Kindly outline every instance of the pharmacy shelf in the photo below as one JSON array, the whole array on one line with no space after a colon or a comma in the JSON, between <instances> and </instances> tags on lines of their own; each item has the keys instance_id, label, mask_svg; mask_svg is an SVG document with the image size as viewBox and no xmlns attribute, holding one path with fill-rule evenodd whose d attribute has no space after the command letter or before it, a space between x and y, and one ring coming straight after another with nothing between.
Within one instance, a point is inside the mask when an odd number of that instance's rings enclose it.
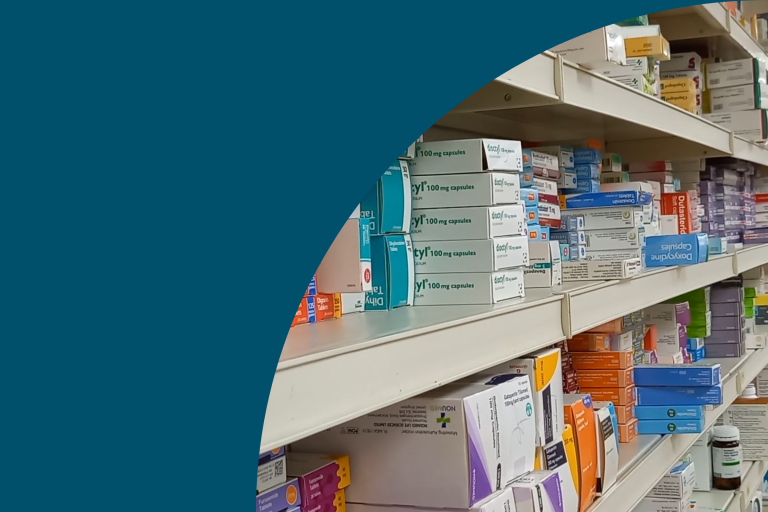
<instances>
[{"instance_id":1,"label":"pharmacy shelf","mask_svg":"<svg viewBox=\"0 0 768 512\"><path fill-rule=\"evenodd\" d=\"M693 491L691 501L696 503L696 507L703 507L725 512L741 512L740 500L736 499L736 493L732 491L713 490L709 491Z\"/></svg>"},{"instance_id":2,"label":"pharmacy shelf","mask_svg":"<svg viewBox=\"0 0 768 512\"><path fill-rule=\"evenodd\" d=\"M547 290L530 290L525 300L494 306L414 307L379 313L374 312L346 316L339 320L295 327L290 330L276 371L268 403L260 447L264 451L288 443L522 355L564 339L562 324L562 297Z\"/></svg>"},{"instance_id":3,"label":"pharmacy shelf","mask_svg":"<svg viewBox=\"0 0 768 512\"><path fill-rule=\"evenodd\" d=\"M668 267L645 272L631 279L624 280L602 281L589 286L572 287L573 282L564 287L566 316L564 322L567 337L587 330L607 321L658 303L695 289L729 278L734 276L733 256L727 254L713 257L710 261L697 265L677 267Z\"/></svg>"},{"instance_id":4,"label":"pharmacy shelf","mask_svg":"<svg viewBox=\"0 0 768 512\"><path fill-rule=\"evenodd\" d=\"M734 136L733 139L733 156L737 158L764 166L768 166L768 149L766 146L750 142L740 137Z\"/></svg>"},{"instance_id":5,"label":"pharmacy shelf","mask_svg":"<svg viewBox=\"0 0 768 512\"><path fill-rule=\"evenodd\" d=\"M620 445L620 466L618 479L616 485L594 503L589 512L614 512L618 510L632 510L637 504L680 458L687 453L701 434L679 434L664 436L639 436L638 440L628 445ZM721 376L723 383L723 405L716 407L708 407L706 414L706 427L711 427L725 410L768 363L768 349L753 350L740 359L707 359L708 362L721 363Z\"/></svg>"},{"instance_id":6,"label":"pharmacy shelf","mask_svg":"<svg viewBox=\"0 0 768 512\"><path fill-rule=\"evenodd\" d=\"M461 103L435 124L438 129L424 134L427 140L455 137L457 132L470 133L531 141L568 140L588 137L607 141L607 151L619 153L626 162L733 155L731 132L663 101L623 85L602 75L587 70L546 51L500 76Z\"/></svg>"},{"instance_id":7,"label":"pharmacy shelf","mask_svg":"<svg viewBox=\"0 0 768 512\"><path fill-rule=\"evenodd\" d=\"M718 509L727 512L737 512L748 511L747 505L757 490L761 487L765 473L768 471L768 461L744 461L742 464L742 483L740 488L735 491L724 491L715 489L705 492L693 492L692 501L695 501L697 506L708 507Z\"/></svg>"},{"instance_id":8,"label":"pharmacy shelf","mask_svg":"<svg viewBox=\"0 0 768 512\"><path fill-rule=\"evenodd\" d=\"M734 253L734 273L739 274L760 266L766 264L768 261L768 244L760 244L762 245L748 246Z\"/></svg>"},{"instance_id":9,"label":"pharmacy shelf","mask_svg":"<svg viewBox=\"0 0 768 512\"><path fill-rule=\"evenodd\" d=\"M548 345L613 319L695 289L712 284L768 262L768 244L745 248L733 254L720 255L703 264L653 270L626 281L568 282L558 290L529 290L526 300L492 306L417 307L347 316L338 320L297 327L290 330L276 372L268 404L261 444L261 449L269 449L298 439Z\"/></svg>"}]
</instances>

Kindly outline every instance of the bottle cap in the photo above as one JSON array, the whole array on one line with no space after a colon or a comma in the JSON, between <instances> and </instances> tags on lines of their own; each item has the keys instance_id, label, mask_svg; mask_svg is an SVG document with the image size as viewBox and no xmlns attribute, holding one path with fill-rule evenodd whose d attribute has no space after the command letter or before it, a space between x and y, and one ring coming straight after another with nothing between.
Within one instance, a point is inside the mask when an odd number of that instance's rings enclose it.
<instances>
[{"instance_id":1,"label":"bottle cap","mask_svg":"<svg viewBox=\"0 0 768 512\"><path fill-rule=\"evenodd\" d=\"M734 426L726 425L720 425L713 427L713 440L721 442L728 442L739 441L740 437L738 428Z\"/></svg>"},{"instance_id":2,"label":"bottle cap","mask_svg":"<svg viewBox=\"0 0 768 512\"><path fill-rule=\"evenodd\" d=\"M750 399L754 398L758 398L756 390L756 387L754 383L749 383L741 394L741 398L746 398Z\"/></svg>"}]
</instances>

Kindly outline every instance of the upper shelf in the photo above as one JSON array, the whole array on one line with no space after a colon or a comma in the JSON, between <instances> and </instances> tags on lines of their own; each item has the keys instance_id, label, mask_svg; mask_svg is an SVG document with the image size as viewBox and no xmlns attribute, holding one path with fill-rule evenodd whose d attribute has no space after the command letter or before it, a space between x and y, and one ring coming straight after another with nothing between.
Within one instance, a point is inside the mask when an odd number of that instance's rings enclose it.
<instances>
[{"instance_id":1,"label":"upper shelf","mask_svg":"<svg viewBox=\"0 0 768 512\"><path fill-rule=\"evenodd\" d=\"M544 52L515 67L473 94L436 123L436 128L425 134L428 139L435 140L453 137L458 132L530 141L565 141L591 138L606 141L606 150L620 154L625 162L729 156L768 166L768 148L732 135L730 131L667 103L562 59L551 52ZM663 33L679 43L711 47L726 59L735 59L756 56L767 57L763 50L744 28L733 20L725 7L720 4L704 4L651 14L653 22L661 24Z\"/></svg>"}]
</instances>

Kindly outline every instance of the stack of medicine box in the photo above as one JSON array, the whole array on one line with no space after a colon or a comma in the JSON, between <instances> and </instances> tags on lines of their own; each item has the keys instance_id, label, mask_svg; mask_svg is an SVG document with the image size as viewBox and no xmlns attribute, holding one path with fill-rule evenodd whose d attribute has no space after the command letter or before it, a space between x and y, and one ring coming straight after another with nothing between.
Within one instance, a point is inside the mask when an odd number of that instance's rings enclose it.
<instances>
[{"instance_id":1,"label":"stack of medicine box","mask_svg":"<svg viewBox=\"0 0 768 512\"><path fill-rule=\"evenodd\" d=\"M638 504L634 509L634 512L687 512L693 508L692 500L692 493L697 480L697 470L692 461L681 461L675 466L662 479Z\"/></svg>"},{"instance_id":2,"label":"stack of medicine box","mask_svg":"<svg viewBox=\"0 0 768 512\"><path fill-rule=\"evenodd\" d=\"M345 455L330 455L311 453L302 453L291 451L286 456L288 478L294 479L298 487L301 498L300 512L346 512L346 497L345 490L350 484L350 464L349 457Z\"/></svg>"},{"instance_id":3,"label":"stack of medicine box","mask_svg":"<svg viewBox=\"0 0 768 512\"><path fill-rule=\"evenodd\" d=\"M661 92L660 99L685 110L693 114L701 115L701 105L697 103L697 95L695 82L689 78L670 78L668 79L662 79L660 83Z\"/></svg>"},{"instance_id":4,"label":"stack of medicine box","mask_svg":"<svg viewBox=\"0 0 768 512\"><path fill-rule=\"evenodd\" d=\"M702 94L705 86L705 82L702 71L702 60L700 56L694 52L676 53L671 55L671 59L660 63L660 75L663 85L665 80L671 80L686 79L693 81L696 103L696 114L702 116Z\"/></svg>"},{"instance_id":5,"label":"stack of medicine box","mask_svg":"<svg viewBox=\"0 0 768 512\"><path fill-rule=\"evenodd\" d=\"M565 188L561 193L566 194L593 193L600 192L600 179L601 167L603 160L603 156L600 150L593 148L574 148L574 155L575 169L577 181L575 189Z\"/></svg>"},{"instance_id":6,"label":"stack of medicine box","mask_svg":"<svg viewBox=\"0 0 768 512\"><path fill-rule=\"evenodd\" d=\"M257 485L256 512L297 512L301 511L302 497L297 479L287 479L286 458L284 446L259 455L259 459Z\"/></svg>"},{"instance_id":7,"label":"stack of medicine box","mask_svg":"<svg viewBox=\"0 0 768 512\"><path fill-rule=\"evenodd\" d=\"M533 174L533 188L538 191L537 213L535 218L528 217L533 227L539 225L543 228L556 228L560 227L561 216L560 207L557 197L557 184L561 174L560 157L551 154L538 151L538 148L523 150L523 163L525 175ZM547 240L543 236L540 240Z\"/></svg>"},{"instance_id":8,"label":"stack of medicine box","mask_svg":"<svg viewBox=\"0 0 768 512\"><path fill-rule=\"evenodd\" d=\"M559 190L576 188L577 184L577 177L575 168L574 153L574 148L566 145L551 145L547 146L534 147L533 151L544 153L557 157L558 161L560 174L557 180L557 186Z\"/></svg>"},{"instance_id":9,"label":"stack of medicine box","mask_svg":"<svg viewBox=\"0 0 768 512\"><path fill-rule=\"evenodd\" d=\"M585 261L563 263L563 281L624 279L640 273L644 256L645 234L643 209L652 203L652 195L647 192L626 191L589 193L561 196L564 226L582 236L586 247ZM577 226L572 226L569 219L572 215L578 216L579 222Z\"/></svg>"},{"instance_id":10,"label":"stack of medicine box","mask_svg":"<svg viewBox=\"0 0 768 512\"><path fill-rule=\"evenodd\" d=\"M551 346L550 348L555 348L560 350L561 354L561 361L563 393L570 394L579 393L580 389L578 383L576 371L573 365L573 360L568 350L568 345L566 339Z\"/></svg>"},{"instance_id":11,"label":"stack of medicine box","mask_svg":"<svg viewBox=\"0 0 768 512\"><path fill-rule=\"evenodd\" d=\"M414 285L413 268L413 255L410 234L412 208L410 170L410 160L400 159L389 167L361 202L361 218L369 220L371 228L371 261L372 289L366 293L365 304L365 311L391 310L400 307L414 305L413 290Z\"/></svg>"},{"instance_id":12,"label":"stack of medicine box","mask_svg":"<svg viewBox=\"0 0 768 512\"><path fill-rule=\"evenodd\" d=\"M768 88L766 84L766 64L760 59L751 58L733 61L708 64L706 72L706 103L710 110L704 117L713 123L718 124L734 132L734 134L751 140L764 140L767 134L766 113L764 109L768 108Z\"/></svg>"},{"instance_id":13,"label":"stack of medicine box","mask_svg":"<svg viewBox=\"0 0 768 512\"><path fill-rule=\"evenodd\" d=\"M346 500L349 505L380 506L391 505L422 508L471 510L518 477L533 470L539 425L560 436L563 429L561 401L546 425L540 425L533 413L536 399L551 398L549 387L540 393L532 390L528 375L514 375L507 371L502 374L487 374L457 383L453 383L349 421L293 443L292 449L304 453L342 453L348 455L354 470L354 482L345 489ZM440 478L425 478L414 487L414 475L432 474L439 467ZM559 358L553 362L559 375ZM511 510L503 507L489 510ZM489 420L477 422L477 417Z\"/></svg>"},{"instance_id":14,"label":"stack of medicine box","mask_svg":"<svg viewBox=\"0 0 768 512\"><path fill-rule=\"evenodd\" d=\"M745 245L750 244L757 244L768 243L768 179L764 178L755 178L754 183L755 221L755 227L744 231L743 242Z\"/></svg>"},{"instance_id":15,"label":"stack of medicine box","mask_svg":"<svg viewBox=\"0 0 768 512\"><path fill-rule=\"evenodd\" d=\"M704 212L702 227L702 231L713 237L725 238L728 243L739 243L743 231L740 210L742 206L742 199L740 191L744 186L744 178L739 171L708 164L707 169L700 174L699 190L701 197L701 202Z\"/></svg>"},{"instance_id":16,"label":"stack of medicine box","mask_svg":"<svg viewBox=\"0 0 768 512\"><path fill-rule=\"evenodd\" d=\"M656 80L654 70L655 59L648 57L627 58L627 65L611 64L607 65L594 70L596 72L634 89L649 95L655 96L655 92L654 85Z\"/></svg>"},{"instance_id":17,"label":"stack of medicine box","mask_svg":"<svg viewBox=\"0 0 768 512\"><path fill-rule=\"evenodd\" d=\"M416 157L413 161L411 182L413 213L411 231L415 264L415 305L493 304L505 300L524 296L523 270L530 260L524 199L521 199L521 172L523 168L522 148L518 141L476 139L418 143Z\"/></svg>"},{"instance_id":18,"label":"stack of medicine box","mask_svg":"<svg viewBox=\"0 0 768 512\"><path fill-rule=\"evenodd\" d=\"M641 365L635 368L637 402L635 413L638 419L638 429L640 434L702 433L705 426L704 405L719 405L723 402L720 369L720 364L697 363L689 365Z\"/></svg>"},{"instance_id":19,"label":"stack of medicine box","mask_svg":"<svg viewBox=\"0 0 768 512\"><path fill-rule=\"evenodd\" d=\"M572 357L580 391L588 394L596 401L609 401L613 403L616 411L619 442L626 443L636 436L635 421L631 412L634 401L634 380L633 376L634 360L631 345L632 333L630 329L628 337L630 350L611 350L611 339L621 339L622 333L613 334L597 332L587 332L576 335L568 340L568 348ZM619 348L627 348L622 339L620 346L613 345ZM623 319L618 319L614 324L619 321L623 323Z\"/></svg>"},{"instance_id":20,"label":"stack of medicine box","mask_svg":"<svg viewBox=\"0 0 768 512\"><path fill-rule=\"evenodd\" d=\"M651 306L644 309L644 318L646 325L655 325L655 362L662 364L682 364L689 360L687 343L689 326L692 322L692 312L688 302L684 299L678 298L666 303ZM698 315L697 322L702 318ZM706 314L703 320L706 321Z\"/></svg>"},{"instance_id":21,"label":"stack of medicine box","mask_svg":"<svg viewBox=\"0 0 768 512\"><path fill-rule=\"evenodd\" d=\"M744 307L744 288L736 278L713 286L710 293L711 323L711 332L704 340L707 356L711 358L740 357L746 354L746 321Z\"/></svg>"}]
</instances>

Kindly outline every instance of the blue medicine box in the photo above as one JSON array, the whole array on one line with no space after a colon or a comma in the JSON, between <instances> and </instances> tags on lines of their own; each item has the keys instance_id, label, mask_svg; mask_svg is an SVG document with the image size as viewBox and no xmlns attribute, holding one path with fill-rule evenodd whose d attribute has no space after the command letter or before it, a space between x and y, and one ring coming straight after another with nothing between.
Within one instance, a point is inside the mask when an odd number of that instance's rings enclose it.
<instances>
[{"instance_id":1,"label":"blue medicine box","mask_svg":"<svg viewBox=\"0 0 768 512\"><path fill-rule=\"evenodd\" d=\"M526 206L526 219L528 225L539 225L539 213L538 206Z\"/></svg>"},{"instance_id":2,"label":"blue medicine box","mask_svg":"<svg viewBox=\"0 0 768 512\"><path fill-rule=\"evenodd\" d=\"M722 385L708 387L636 387L636 405L646 406L647 405L660 405L664 406L679 405L721 405L723 401Z\"/></svg>"},{"instance_id":3,"label":"blue medicine box","mask_svg":"<svg viewBox=\"0 0 768 512\"><path fill-rule=\"evenodd\" d=\"M573 231L551 230L550 235L551 240L556 241L570 245L586 244L586 237L584 231Z\"/></svg>"},{"instance_id":4,"label":"blue medicine box","mask_svg":"<svg viewBox=\"0 0 768 512\"><path fill-rule=\"evenodd\" d=\"M570 249L569 245L561 243L560 244L561 262L567 262L571 260L570 255Z\"/></svg>"},{"instance_id":5,"label":"blue medicine box","mask_svg":"<svg viewBox=\"0 0 768 512\"><path fill-rule=\"evenodd\" d=\"M389 167L360 203L360 217L370 219L370 231L372 235L398 233L406 233L410 232L412 212L411 204L412 196L409 172L409 164L405 161L400 160Z\"/></svg>"},{"instance_id":6,"label":"blue medicine box","mask_svg":"<svg viewBox=\"0 0 768 512\"><path fill-rule=\"evenodd\" d=\"M708 258L708 235L704 233L694 234L650 236L646 237L645 262L646 267L660 267L680 265L691 265L706 262Z\"/></svg>"},{"instance_id":7,"label":"blue medicine box","mask_svg":"<svg viewBox=\"0 0 768 512\"><path fill-rule=\"evenodd\" d=\"M720 384L721 364L711 365L637 365L634 370L634 384L639 387L644 386L650 387L659 386L685 386L708 387Z\"/></svg>"},{"instance_id":8,"label":"blue medicine box","mask_svg":"<svg viewBox=\"0 0 768 512\"><path fill-rule=\"evenodd\" d=\"M703 418L697 419L654 420L638 420L637 427L638 434L644 435L651 434L672 434L699 433L703 432L705 422Z\"/></svg>"},{"instance_id":9,"label":"blue medicine box","mask_svg":"<svg viewBox=\"0 0 768 512\"><path fill-rule=\"evenodd\" d=\"M568 215L562 215L560 231L576 231L584 229L584 215L576 215L570 214Z\"/></svg>"},{"instance_id":10,"label":"blue medicine box","mask_svg":"<svg viewBox=\"0 0 768 512\"><path fill-rule=\"evenodd\" d=\"M520 184L521 188L526 188L533 187L534 183L534 175L533 170L531 166L525 166L525 164L523 169L520 173Z\"/></svg>"},{"instance_id":11,"label":"blue medicine box","mask_svg":"<svg viewBox=\"0 0 768 512\"><path fill-rule=\"evenodd\" d=\"M529 188L520 191L520 195L526 207L537 206L539 202L539 191L534 188Z\"/></svg>"},{"instance_id":12,"label":"blue medicine box","mask_svg":"<svg viewBox=\"0 0 768 512\"><path fill-rule=\"evenodd\" d=\"M588 179L599 180L600 176L600 169L598 165L594 164L577 164L574 169L577 175L577 180Z\"/></svg>"},{"instance_id":13,"label":"blue medicine box","mask_svg":"<svg viewBox=\"0 0 768 512\"><path fill-rule=\"evenodd\" d=\"M704 405L692 405L690 406L682 405L676 406L635 406L634 410L635 416L638 420L659 420L682 419L698 419L704 417Z\"/></svg>"},{"instance_id":14,"label":"blue medicine box","mask_svg":"<svg viewBox=\"0 0 768 512\"><path fill-rule=\"evenodd\" d=\"M543 227L539 225L528 225L527 229L529 241L550 241L550 228L546 226Z\"/></svg>"},{"instance_id":15,"label":"blue medicine box","mask_svg":"<svg viewBox=\"0 0 768 512\"><path fill-rule=\"evenodd\" d=\"M585 193L561 198L561 208L570 209L590 208L620 206L632 206L647 205L651 203L652 199L652 193L644 191L615 191L609 192Z\"/></svg>"},{"instance_id":16,"label":"blue medicine box","mask_svg":"<svg viewBox=\"0 0 768 512\"><path fill-rule=\"evenodd\" d=\"M602 161L602 151L592 148L574 148L574 162L576 165L581 164L600 164Z\"/></svg>"},{"instance_id":17,"label":"blue medicine box","mask_svg":"<svg viewBox=\"0 0 768 512\"><path fill-rule=\"evenodd\" d=\"M399 307L412 305L414 298L414 258L410 235L371 236L372 291L366 293L365 310L390 310Z\"/></svg>"},{"instance_id":18,"label":"blue medicine box","mask_svg":"<svg viewBox=\"0 0 768 512\"><path fill-rule=\"evenodd\" d=\"M577 178L577 187L574 189L569 189L569 193L595 193L600 191L600 181L595 179L587 179Z\"/></svg>"}]
</instances>

